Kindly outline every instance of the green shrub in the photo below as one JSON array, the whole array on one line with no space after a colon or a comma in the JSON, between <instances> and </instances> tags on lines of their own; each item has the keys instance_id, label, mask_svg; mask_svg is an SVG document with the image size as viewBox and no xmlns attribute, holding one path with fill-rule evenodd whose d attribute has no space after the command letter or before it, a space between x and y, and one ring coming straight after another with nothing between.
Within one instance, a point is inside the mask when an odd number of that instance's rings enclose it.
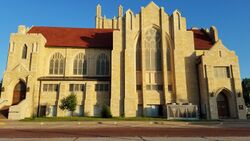
<instances>
[{"instance_id":1,"label":"green shrub","mask_svg":"<svg viewBox=\"0 0 250 141\"><path fill-rule=\"evenodd\" d=\"M71 112L71 116L72 116L74 111L76 110L77 100L76 95L72 93L73 94L71 94L65 98L64 97L61 101L61 105L58 107L63 110L67 110Z\"/></svg>"},{"instance_id":2,"label":"green shrub","mask_svg":"<svg viewBox=\"0 0 250 141\"><path fill-rule=\"evenodd\" d=\"M112 116L109 106L105 105L103 105L102 108L101 113L101 117L104 118L112 118Z\"/></svg>"}]
</instances>

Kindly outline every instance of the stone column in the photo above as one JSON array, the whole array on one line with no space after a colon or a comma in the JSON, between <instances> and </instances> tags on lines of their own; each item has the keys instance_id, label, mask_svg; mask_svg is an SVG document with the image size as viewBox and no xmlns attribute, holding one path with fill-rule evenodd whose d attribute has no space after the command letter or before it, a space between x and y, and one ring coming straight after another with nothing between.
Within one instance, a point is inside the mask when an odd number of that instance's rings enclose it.
<instances>
[{"instance_id":1,"label":"stone column","mask_svg":"<svg viewBox=\"0 0 250 141\"><path fill-rule=\"evenodd\" d=\"M162 50L162 68L163 82L162 80L163 84L163 92L164 104L163 106L164 110L163 112L164 116L167 116L167 109L166 104L167 106L167 101L171 101L168 99L170 98L168 90L168 78L167 61L167 47L168 47L167 45L165 29L164 28L166 24L166 20L164 20L164 16L163 16L165 12L164 13L164 9L162 6L161 10L161 14L160 12L161 16L160 18L161 24L161 38L162 42L161 46Z\"/></svg>"},{"instance_id":2,"label":"stone column","mask_svg":"<svg viewBox=\"0 0 250 141\"><path fill-rule=\"evenodd\" d=\"M246 109L245 102L244 102L242 89L240 75L239 66L235 65L231 65L232 77L234 78L232 78L234 83L233 83L235 91L234 93L235 95L236 100L235 107L239 119L244 119L248 118L246 116Z\"/></svg>"},{"instance_id":3,"label":"stone column","mask_svg":"<svg viewBox=\"0 0 250 141\"><path fill-rule=\"evenodd\" d=\"M111 90L110 107L112 114L116 117L120 116L123 110L123 102L122 102L124 94L124 72L123 68L124 66L123 50L122 37L122 32L120 31L114 31L113 34L113 48L111 56ZM121 23L121 20L120 21Z\"/></svg>"},{"instance_id":4,"label":"stone column","mask_svg":"<svg viewBox=\"0 0 250 141\"><path fill-rule=\"evenodd\" d=\"M93 102L93 93L90 93L93 91L91 90L95 88L92 87L96 85L93 85L93 86L88 83L86 83L86 87L85 100L84 105L85 103L84 108L84 116L93 116L94 110L93 112L94 108L93 105L94 107L92 100Z\"/></svg>"},{"instance_id":5,"label":"stone column","mask_svg":"<svg viewBox=\"0 0 250 141\"><path fill-rule=\"evenodd\" d=\"M65 96L66 88L66 87L64 83L60 83L59 86L58 91L57 89L57 94L55 104L57 108L57 116L67 116L65 115L66 111L61 110L59 107L59 106L61 103L61 99L63 99L66 95Z\"/></svg>"},{"instance_id":6,"label":"stone column","mask_svg":"<svg viewBox=\"0 0 250 141\"><path fill-rule=\"evenodd\" d=\"M213 66L209 65L207 65L206 68L207 75L207 79L208 95L208 101L209 103L208 108L209 106L210 119L218 119L218 112L217 108L216 97L214 93L213 95L214 85L214 71ZM210 95L212 94L213 96Z\"/></svg>"},{"instance_id":7,"label":"stone column","mask_svg":"<svg viewBox=\"0 0 250 141\"><path fill-rule=\"evenodd\" d=\"M147 113L146 112L147 105L146 90L146 85L145 72L146 74L145 65L146 67L145 60L144 62L146 56L145 55L145 44L144 39L145 31L143 30L144 26L144 9L142 6L140 16L140 20L141 26L140 24L141 38L141 59L142 63L141 61L142 72L141 70L142 74L141 76L142 82L142 91L143 107L143 114L145 117Z\"/></svg>"}]
</instances>

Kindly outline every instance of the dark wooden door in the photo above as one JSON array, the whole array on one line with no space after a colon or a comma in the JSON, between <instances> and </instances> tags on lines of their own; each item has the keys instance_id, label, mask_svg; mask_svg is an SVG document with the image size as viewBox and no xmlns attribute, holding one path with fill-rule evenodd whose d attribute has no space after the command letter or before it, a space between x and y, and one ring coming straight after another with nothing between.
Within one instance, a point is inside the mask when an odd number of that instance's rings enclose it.
<instances>
[{"instance_id":1,"label":"dark wooden door","mask_svg":"<svg viewBox=\"0 0 250 141\"><path fill-rule=\"evenodd\" d=\"M218 95L217 100L218 115L220 119L227 118L229 118L229 110L227 98L224 93L222 93Z\"/></svg>"},{"instance_id":2,"label":"dark wooden door","mask_svg":"<svg viewBox=\"0 0 250 141\"><path fill-rule=\"evenodd\" d=\"M40 107L40 113L39 114L41 115L38 115L42 117L46 116L46 111L47 107L43 105L41 106Z\"/></svg>"},{"instance_id":3,"label":"dark wooden door","mask_svg":"<svg viewBox=\"0 0 250 141\"><path fill-rule=\"evenodd\" d=\"M26 98L26 86L21 80L15 87L13 93L13 98L12 105L16 105L20 103L20 102Z\"/></svg>"}]
</instances>

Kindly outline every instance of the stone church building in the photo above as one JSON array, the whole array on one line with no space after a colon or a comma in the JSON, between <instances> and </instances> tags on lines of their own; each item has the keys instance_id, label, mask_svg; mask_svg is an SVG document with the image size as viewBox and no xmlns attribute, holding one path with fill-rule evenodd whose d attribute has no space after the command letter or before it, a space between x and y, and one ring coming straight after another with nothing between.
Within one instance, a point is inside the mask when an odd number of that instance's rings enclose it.
<instances>
[{"instance_id":1,"label":"stone church building","mask_svg":"<svg viewBox=\"0 0 250 141\"><path fill-rule=\"evenodd\" d=\"M170 15L165 12L164 7L159 7L152 1L146 7L142 7L139 13L133 13L130 9L123 13L123 7L119 6L117 16L111 19L102 16L101 5L96 6L96 23L95 28L77 28L33 26L29 28L22 25L18 27L17 33L11 33L7 65L3 77L2 92L0 102L1 112L6 112L9 119L21 119L34 116L45 116L49 117L56 116L68 116L69 112L59 109L61 99L72 93L77 95L77 106L73 116L99 116L103 105L109 106L113 116L138 117L165 117L169 119L196 119L200 118L209 119L246 119L245 105L242 94L240 73L238 59L234 51L227 49L219 38L217 29L213 26L208 29L198 28L187 29L186 19L177 9Z\"/></svg>"}]
</instances>

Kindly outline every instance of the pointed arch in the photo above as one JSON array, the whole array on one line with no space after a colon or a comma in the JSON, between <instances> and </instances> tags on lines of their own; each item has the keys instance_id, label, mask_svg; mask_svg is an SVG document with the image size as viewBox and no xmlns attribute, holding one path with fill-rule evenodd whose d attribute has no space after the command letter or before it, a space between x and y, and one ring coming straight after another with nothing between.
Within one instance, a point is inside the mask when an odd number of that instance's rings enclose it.
<instances>
[{"instance_id":1,"label":"pointed arch","mask_svg":"<svg viewBox=\"0 0 250 141\"><path fill-rule=\"evenodd\" d=\"M20 80L19 81L15 86L13 92L12 105L16 105L20 103L20 102L26 98L26 85L24 81Z\"/></svg>"},{"instance_id":2,"label":"pointed arch","mask_svg":"<svg viewBox=\"0 0 250 141\"><path fill-rule=\"evenodd\" d=\"M63 75L64 71L64 68L65 62L64 58L62 54L57 52L58 53L53 54L50 60L49 67L49 74L58 75Z\"/></svg>"},{"instance_id":3,"label":"pointed arch","mask_svg":"<svg viewBox=\"0 0 250 141\"><path fill-rule=\"evenodd\" d=\"M181 17L179 12L177 12L178 20L178 29L181 30Z\"/></svg>"},{"instance_id":4,"label":"pointed arch","mask_svg":"<svg viewBox=\"0 0 250 141\"><path fill-rule=\"evenodd\" d=\"M110 67L110 62L108 56L105 54L104 53L100 54L97 58L96 67L96 74L99 75L109 75Z\"/></svg>"},{"instance_id":5,"label":"pointed arch","mask_svg":"<svg viewBox=\"0 0 250 141\"><path fill-rule=\"evenodd\" d=\"M133 15L131 11L129 12L130 20L130 30L134 29L133 28Z\"/></svg>"},{"instance_id":6,"label":"pointed arch","mask_svg":"<svg viewBox=\"0 0 250 141\"><path fill-rule=\"evenodd\" d=\"M145 59L146 65L146 70L149 71L161 71L162 69L162 56L161 39L161 35L160 31L156 28L153 27L153 28L148 29L145 33L145 41L144 39L146 51L145 53L146 55Z\"/></svg>"},{"instance_id":7,"label":"pointed arch","mask_svg":"<svg viewBox=\"0 0 250 141\"><path fill-rule=\"evenodd\" d=\"M177 9L176 11L175 9L174 14L176 14L177 18L177 22L178 26L177 24L178 30L181 30L181 14Z\"/></svg>"},{"instance_id":8,"label":"pointed arch","mask_svg":"<svg viewBox=\"0 0 250 141\"><path fill-rule=\"evenodd\" d=\"M227 118L231 117L228 115L230 115L229 112L229 99L227 95L222 91L217 95L216 99L217 103L218 116L221 120L223 118Z\"/></svg>"},{"instance_id":9,"label":"pointed arch","mask_svg":"<svg viewBox=\"0 0 250 141\"><path fill-rule=\"evenodd\" d=\"M22 52L22 59L26 59L27 57L27 51L28 49L26 43L23 47Z\"/></svg>"},{"instance_id":10,"label":"pointed arch","mask_svg":"<svg viewBox=\"0 0 250 141\"><path fill-rule=\"evenodd\" d=\"M87 59L86 55L82 54L84 53L80 53L75 57L74 61L73 72L74 75L86 75L87 73Z\"/></svg>"},{"instance_id":11,"label":"pointed arch","mask_svg":"<svg viewBox=\"0 0 250 141\"><path fill-rule=\"evenodd\" d=\"M233 118L237 117L237 104L235 100L235 95L232 91L225 87L220 87L222 88L217 89L214 93L216 97L216 101L217 109L213 109L216 110L217 110L218 116L218 118L222 118L220 119L227 118Z\"/></svg>"},{"instance_id":12,"label":"pointed arch","mask_svg":"<svg viewBox=\"0 0 250 141\"><path fill-rule=\"evenodd\" d=\"M226 87L222 87L220 88L215 91L214 92L214 93L216 96L222 92L226 93L228 96L233 97L233 93L227 88Z\"/></svg>"}]
</instances>

